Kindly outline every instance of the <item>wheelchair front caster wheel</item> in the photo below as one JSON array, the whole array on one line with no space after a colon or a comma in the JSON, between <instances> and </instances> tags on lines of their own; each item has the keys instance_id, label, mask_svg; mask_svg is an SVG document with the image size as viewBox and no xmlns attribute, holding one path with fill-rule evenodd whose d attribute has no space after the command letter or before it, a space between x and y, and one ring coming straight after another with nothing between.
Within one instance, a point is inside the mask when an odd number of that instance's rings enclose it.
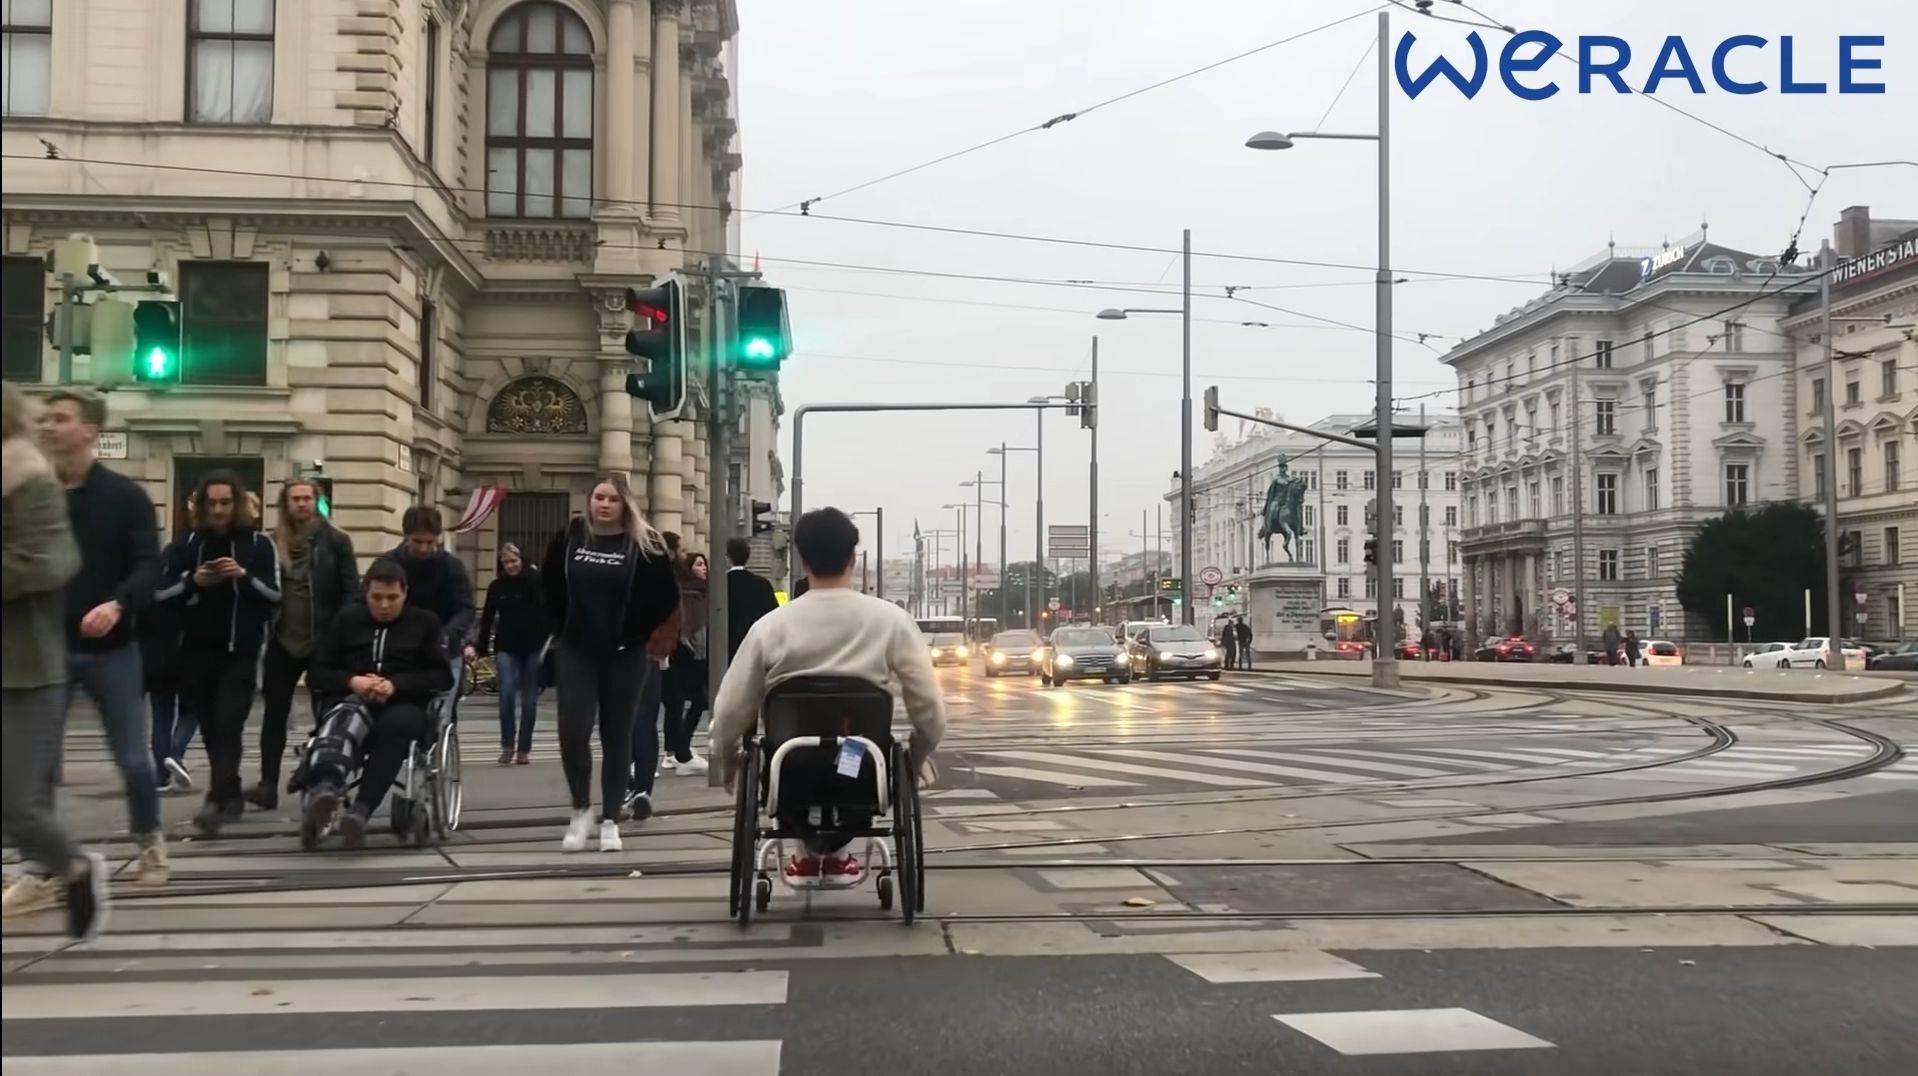
<instances>
[{"instance_id":1,"label":"wheelchair front caster wheel","mask_svg":"<svg viewBox=\"0 0 1918 1076\"><path fill-rule=\"evenodd\" d=\"M772 884L769 879L761 878L755 884L754 903L757 911L763 913L767 911L769 907L772 893Z\"/></svg>"},{"instance_id":2,"label":"wheelchair front caster wheel","mask_svg":"<svg viewBox=\"0 0 1918 1076\"><path fill-rule=\"evenodd\" d=\"M892 910L894 897L893 892L893 882L890 876L882 875L876 881L879 905L882 910Z\"/></svg>"}]
</instances>

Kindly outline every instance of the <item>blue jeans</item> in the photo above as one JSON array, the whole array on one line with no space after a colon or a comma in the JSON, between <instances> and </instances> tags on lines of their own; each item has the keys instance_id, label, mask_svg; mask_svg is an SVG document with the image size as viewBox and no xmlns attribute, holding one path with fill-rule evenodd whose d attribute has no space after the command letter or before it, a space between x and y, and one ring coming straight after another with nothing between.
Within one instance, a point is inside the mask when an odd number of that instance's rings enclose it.
<instances>
[{"instance_id":1,"label":"blue jeans","mask_svg":"<svg viewBox=\"0 0 1918 1076\"><path fill-rule=\"evenodd\" d=\"M82 688L94 702L100 712L108 745L123 778L131 831L137 835L155 832L161 827L155 770L148 743L143 696L143 667L138 644L129 644L118 649L94 653L71 653L68 660L69 680L65 701L70 702L74 686Z\"/></svg>"},{"instance_id":2,"label":"blue jeans","mask_svg":"<svg viewBox=\"0 0 1918 1076\"><path fill-rule=\"evenodd\" d=\"M151 745L156 775L165 773L164 763L167 758L183 761L197 730L197 720L177 694L156 692L148 695L152 725Z\"/></svg>"},{"instance_id":3,"label":"blue jeans","mask_svg":"<svg viewBox=\"0 0 1918 1076\"><path fill-rule=\"evenodd\" d=\"M493 655L497 678L502 751L515 750L522 753L530 752L540 691L540 653L517 655L501 651Z\"/></svg>"}]
</instances>

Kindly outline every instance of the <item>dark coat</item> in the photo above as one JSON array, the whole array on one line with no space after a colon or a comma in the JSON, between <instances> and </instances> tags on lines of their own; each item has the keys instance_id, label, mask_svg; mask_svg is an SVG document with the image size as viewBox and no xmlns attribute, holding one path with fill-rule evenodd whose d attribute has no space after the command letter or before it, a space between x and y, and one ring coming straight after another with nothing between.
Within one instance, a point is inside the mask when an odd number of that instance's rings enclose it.
<instances>
[{"instance_id":1,"label":"dark coat","mask_svg":"<svg viewBox=\"0 0 1918 1076\"><path fill-rule=\"evenodd\" d=\"M265 642L267 629L280 601L278 553L270 539L253 529L235 529L224 535L208 531L194 531L169 544L162 558L161 579L155 600L175 606L180 612L182 641L224 642L228 654L258 653ZM200 564L227 554L227 548L246 573L243 578L200 588L193 578Z\"/></svg>"},{"instance_id":2,"label":"dark coat","mask_svg":"<svg viewBox=\"0 0 1918 1076\"><path fill-rule=\"evenodd\" d=\"M349 682L355 675L376 674L393 682L396 691L388 702L422 705L453 686L451 666L442 644L442 625L434 614L408 605L391 623L379 624L363 604L344 610L318 641L307 680L327 708L350 695Z\"/></svg>"},{"instance_id":3,"label":"dark coat","mask_svg":"<svg viewBox=\"0 0 1918 1076\"><path fill-rule=\"evenodd\" d=\"M768 581L749 570L737 569L726 572L729 656L736 655L750 629L758 620L778 607L775 591Z\"/></svg>"},{"instance_id":4,"label":"dark coat","mask_svg":"<svg viewBox=\"0 0 1918 1076\"><path fill-rule=\"evenodd\" d=\"M355 550L350 535L323 518L319 527L309 541L307 565L311 598L312 625L311 636L316 642L345 607L360 602L361 579Z\"/></svg>"},{"instance_id":5,"label":"dark coat","mask_svg":"<svg viewBox=\"0 0 1918 1076\"><path fill-rule=\"evenodd\" d=\"M407 606L431 612L439 619L450 638L463 641L473 626L475 613L471 582L464 564L450 552L439 550L429 557L417 558L410 555L403 543L387 555L402 567L408 578Z\"/></svg>"},{"instance_id":6,"label":"dark coat","mask_svg":"<svg viewBox=\"0 0 1918 1076\"><path fill-rule=\"evenodd\" d=\"M543 573L532 564L523 564L519 575L499 574L488 586L483 610L473 645L478 654L483 655L496 651L522 657L539 653L551 634L551 624L547 614Z\"/></svg>"},{"instance_id":7,"label":"dark coat","mask_svg":"<svg viewBox=\"0 0 1918 1076\"><path fill-rule=\"evenodd\" d=\"M656 554L640 550L625 598L620 636L617 640L607 640L615 650L650 644L654 631L678 614L679 592L670 557L663 552ZM578 547L585 541L587 534L584 518L576 518L549 544L542 566L547 611L554 631L562 635L566 633L569 604L568 568Z\"/></svg>"}]
</instances>

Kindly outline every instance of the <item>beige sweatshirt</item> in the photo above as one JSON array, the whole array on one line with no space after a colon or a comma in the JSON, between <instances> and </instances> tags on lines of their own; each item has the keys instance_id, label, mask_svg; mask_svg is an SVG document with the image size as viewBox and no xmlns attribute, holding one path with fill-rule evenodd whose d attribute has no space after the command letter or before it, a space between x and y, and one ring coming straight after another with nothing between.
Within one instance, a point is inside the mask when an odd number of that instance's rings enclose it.
<instances>
[{"instance_id":1,"label":"beige sweatshirt","mask_svg":"<svg viewBox=\"0 0 1918 1076\"><path fill-rule=\"evenodd\" d=\"M725 674L715 704L710 736L715 784L731 768L745 737L757 731L762 700L770 689L791 678L814 675L853 676L884 686L902 699L912 726L911 754L917 770L941 740L946 725L942 699L924 638L913 619L897 605L844 588L816 588L761 618L749 632Z\"/></svg>"}]
</instances>

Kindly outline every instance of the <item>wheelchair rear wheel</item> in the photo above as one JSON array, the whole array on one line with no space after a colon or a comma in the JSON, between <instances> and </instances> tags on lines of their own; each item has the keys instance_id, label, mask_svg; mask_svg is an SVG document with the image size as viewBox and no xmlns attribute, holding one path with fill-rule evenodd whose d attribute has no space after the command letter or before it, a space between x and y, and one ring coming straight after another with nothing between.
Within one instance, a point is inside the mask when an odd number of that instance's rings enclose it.
<instances>
[{"instance_id":1,"label":"wheelchair rear wheel","mask_svg":"<svg viewBox=\"0 0 1918 1076\"><path fill-rule=\"evenodd\" d=\"M904 923L911 924L922 905L919 890L923 880L916 858L919 823L909 752L902 745L895 745L892 761L891 805L893 816L892 836L895 849L900 912ZM882 890L882 903L891 894Z\"/></svg>"},{"instance_id":2,"label":"wheelchair rear wheel","mask_svg":"<svg viewBox=\"0 0 1918 1076\"><path fill-rule=\"evenodd\" d=\"M756 847L758 832L758 775L759 761L757 744L749 740L743 747L735 777L735 810L729 895L729 914L743 926L750 923L755 895L752 891L756 870Z\"/></svg>"},{"instance_id":3,"label":"wheelchair rear wheel","mask_svg":"<svg viewBox=\"0 0 1918 1076\"><path fill-rule=\"evenodd\" d=\"M461 764L457 724L449 724L435 746L433 753L434 769L433 791L435 829L439 840L446 840L458 827L462 803Z\"/></svg>"}]
</instances>

